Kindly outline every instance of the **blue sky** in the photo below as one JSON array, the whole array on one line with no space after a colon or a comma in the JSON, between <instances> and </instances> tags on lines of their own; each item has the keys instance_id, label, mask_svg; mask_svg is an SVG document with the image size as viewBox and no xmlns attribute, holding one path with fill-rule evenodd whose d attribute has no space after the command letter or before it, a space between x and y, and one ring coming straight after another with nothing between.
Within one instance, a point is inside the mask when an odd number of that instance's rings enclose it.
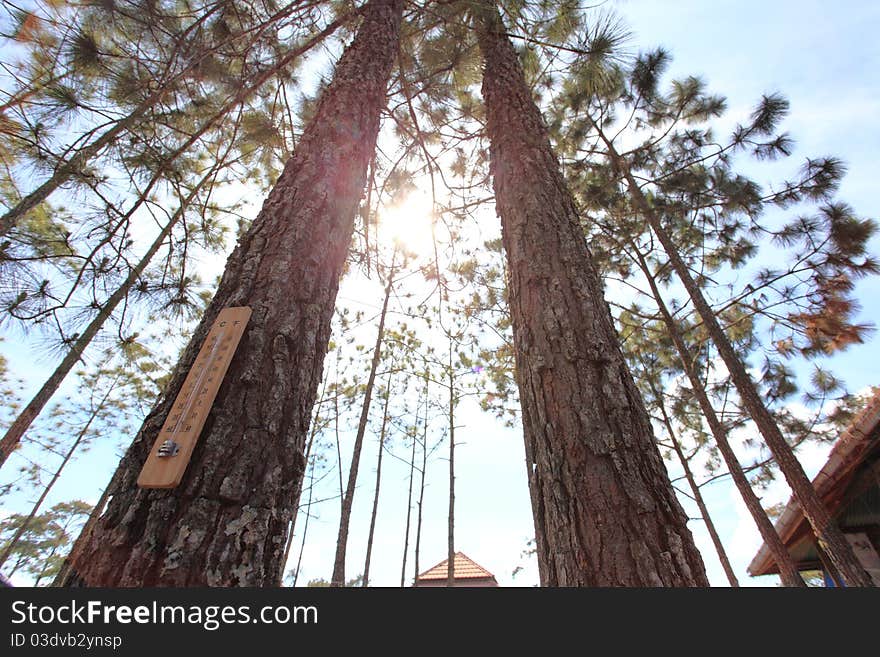
<instances>
[{"instance_id":1,"label":"blue sky","mask_svg":"<svg viewBox=\"0 0 880 657\"><path fill-rule=\"evenodd\" d=\"M880 44L875 36L880 23L880 4L872 2L788 2L673 0L669 2L622 0L612 3L634 32L634 42L641 49L660 44L670 50L673 58L670 75L701 75L709 84L710 89L728 97L728 118L742 121L762 93L781 92L790 100L791 112L783 126L797 142L792 156L777 165L745 171L760 181L761 173L790 172L807 157L834 155L846 162L849 171L837 197L850 203L860 216L880 218L874 173L880 141L876 118L880 113ZM736 492L726 481L706 488L709 506L742 584L770 585L775 578L749 579L744 570L761 541ZM854 391L880 383L877 335L873 339L826 360ZM855 296L863 306L859 321L880 325L880 282L875 278L858 283ZM691 522L713 585L725 585L724 576L700 523ZM806 470L813 475L823 463L828 448L813 448L799 454ZM762 496L765 506L788 499L789 491L782 482L777 482ZM880 237L873 238L871 252L880 255Z\"/></svg>"},{"instance_id":2,"label":"blue sky","mask_svg":"<svg viewBox=\"0 0 880 657\"><path fill-rule=\"evenodd\" d=\"M633 30L632 48L645 49L661 45L672 52L671 76L697 75L707 79L710 89L727 97L729 108L721 127L745 120L763 93L782 92L791 101L791 112L783 127L796 139L794 155L777 164L752 165L744 171L761 181L792 175L807 157L837 155L850 167L838 197L852 204L861 216L880 217L880 204L874 195L873 165L880 141L876 121L880 108L877 90L880 48L872 34L880 24L880 4L846 3L846 10L820 2L662 2L623 0L612 4ZM531 531L520 431L503 428L486 415L461 412L466 420L459 437L464 443L457 451L457 499L456 546L494 573L503 585L531 586L538 581L534 563L519 556ZM760 545L760 538L734 487L725 479L702 490L742 585L775 586L776 577L751 579L744 570ZM379 525L386 523L399 530L383 537L379 561L373 560L373 582L394 586L399 580L404 501L383 498ZM429 483L426 511L430 518L423 538L422 563L427 568L445 557L446 483L436 465ZM877 383L878 344L875 339L826 360L854 391ZM335 522L321 517L310 528L303 577L324 576L335 542ZM690 522L713 585L728 585L701 520ZM880 281L870 280L859 283L856 294L863 307L859 321L880 324ZM799 456L811 476L823 465L828 447L807 448ZM766 506L788 500L789 490L780 480L761 493ZM356 502L352 536L364 537L368 500ZM359 573L362 556L355 540L347 572ZM691 517L698 515L694 505L682 500ZM365 470L366 488L372 491L371 470ZM880 240L874 238L872 253L880 253ZM515 579L510 573L519 565L525 568ZM744 462L753 454L740 449ZM670 475L677 476L679 470L670 465Z\"/></svg>"},{"instance_id":3,"label":"blue sky","mask_svg":"<svg viewBox=\"0 0 880 657\"><path fill-rule=\"evenodd\" d=\"M838 194L864 216L880 218L880 201L876 198L875 159L880 147L878 76L880 53L876 32L880 25L880 2L737 2L621 0L611 3L633 30L633 48L667 47L673 58L670 75L701 75L712 89L727 96L730 121L744 120L762 93L781 92L791 100L791 112L783 127L796 139L794 155L782 163L751 172L757 178L792 172L808 156L836 155L850 168ZM520 431L502 428L494 418L466 406L461 408L456 487L457 500L456 547L493 572L503 585L530 586L538 582L534 564L519 556L532 532ZM392 587L399 583L407 472L402 465L386 459L383 496L373 560L373 583ZM744 569L760 545L759 537L733 488L725 481L706 487L707 500L742 584L773 585L773 578L750 580ZM421 564L423 570L446 557L446 486L443 463L434 463L426 495ZM337 528L333 502L328 502L311 518L302 579L329 578ZM368 434L352 525L348 574L360 574L372 487L375 440ZM879 383L877 336L866 344L855 346L830 360L834 369L854 391ZM58 497L76 496L94 500L116 462L111 449L99 458L79 460L59 486ZM10 349L9 341L4 347L14 372L39 382L52 362L32 350ZM861 281L855 294L863 306L859 321L880 324L880 280ZM702 551L711 582L721 587L727 583L700 521L689 524ZM822 465L827 449L815 448L801 455L810 475ZM763 494L765 505L787 500L789 492L780 481ZM367 290L360 284L340 289L341 299L363 299ZM874 238L872 253L880 254L880 239ZM526 568L515 579L510 574L518 565ZM378 284L370 296L379 299Z\"/></svg>"}]
</instances>

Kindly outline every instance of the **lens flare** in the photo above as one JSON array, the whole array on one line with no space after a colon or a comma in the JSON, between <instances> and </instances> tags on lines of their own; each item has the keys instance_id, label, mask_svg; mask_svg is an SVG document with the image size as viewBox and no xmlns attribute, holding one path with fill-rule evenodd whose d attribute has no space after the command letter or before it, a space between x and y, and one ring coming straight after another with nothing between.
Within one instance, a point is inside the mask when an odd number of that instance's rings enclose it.
<instances>
[{"instance_id":1,"label":"lens flare","mask_svg":"<svg viewBox=\"0 0 880 657\"><path fill-rule=\"evenodd\" d=\"M420 190L410 192L394 203L383 208L380 212L379 230L380 238L384 240L392 240L396 245L417 257L433 254L432 224L433 206L431 195Z\"/></svg>"}]
</instances>

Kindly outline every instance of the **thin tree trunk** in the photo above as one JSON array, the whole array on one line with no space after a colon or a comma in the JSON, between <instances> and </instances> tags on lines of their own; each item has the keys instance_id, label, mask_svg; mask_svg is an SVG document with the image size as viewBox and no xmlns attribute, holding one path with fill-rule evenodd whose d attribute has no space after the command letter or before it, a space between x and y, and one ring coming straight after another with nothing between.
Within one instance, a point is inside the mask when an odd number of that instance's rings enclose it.
<instances>
[{"instance_id":1,"label":"thin tree trunk","mask_svg":"<svg viewBox=\"0 0 880 657\"><path fill-rule=\"evenodd\" d=\"M50 561L54 556L58 549L58 544L55 544L50 552L47 556L43 564L43 566L39 574L34 581L33 586L34 588L38 587L43 578L44 577ZM65 530L66 533L66 527Z\"/></svg>"},{"instance_id":2,"label":"thin tree trunk","mask_svg":"<svg viewBox=\"0 0 880 657\"><path fill-rule=\"evenodd\" d=\"M449 370L448 374L449 396L448 421L449 439L449 493L448 526L447 536L448 540L447 573L447 587L454 587L455 576L454 571L454 559L455 555L454 538L455 479L454 460L455 436L455 387L452 353L452 340L450 339L448 364Z\"/></svg>"},{"instance_id":3,"label":"thin tree trunk","mask_svg":"<svg viewBox=\"0 0 880 657\"><path fill-rule=\"evenodd\" d=\"M309 493L305 511L305 519L301 543L298 556L297 563L292 584L292 588L296 586L299 577L304 550L305 547L312 503L314 487L314 460L310 467L310 478Z\"/></svg>"},{"instance_id":4,"label":"thin tree trunk","mask_svg":"<svg viewBox=\"0 0 880 657\"><path fill-rule=\"evenodd\" d=\"M109 498L113 493L115 482L119 472L118 470L105 487L100 498L90 513L88 518L74 544L53 581L52 587L63 587L68 586L72 575L76 572L77 564L84 547L88 542L99 518L104 509Z\"/></svg>"},{"instance_id":5,"label":"thin tree trunk","mask_svg":"<svg viewBox=\"0 0 880 657\"><path fill-rule=\"evenodd\" d=\"M334 563L333 573L330 584L331 587L345 587L345 563L351 514L354 498L361 454L368 421L376 375L381 358L381 354L384 338L386 316L393 285L395 252L392 259L387 281L368 378L365 388L360 417L355 439L347 484L343 498Z\"/></svg>"},{"instance_id":6,"label":"thin tree trunk","mask_svg":"<svg viewBox=\"0 0 880 657\"><path fill-rule=\"evenodd\" d=\"M166 394L147 419L120 466L120 486L84 549L77 576L89 586L277 586L285 535L305 467L303 453L329 335L335 299L378 130L399 34L403 0L371 0L365 8L363 24L337 65L334 80L323 93L315 115L256 219L231 256L217 291L178 366ZM138 489L136 479L207 332L221 308L248 305L253 315L223 382L180 486L171 490Z\"/></svg>"},{"instance_id":7,"label":"thin tree trunk","mask_svg":"<svg viewBox=\"0 0 880 657\"><path fill-rule=\"evenodd\" d=\"M8 574L8 578L11 579L12 577L22 565L26 562L26 558L23 556L18 559L13 567Z\"/></svg>"},{"instance_id":8,"label":"thin tree trunk","mask_svg":"<svg viewBox=\"0 0 880 657\"><path fill-rule=\"evenodd\" d=\"M422 449L423 455L420 476L420 484L418 506L416 537L414 555L414 587L418 586L418 582L420 555L421 536L423 520L423 512L427 458L428 417L429 415L429 379L426 375L425 386L425 415L423 421Z\"/></svg>"},{"instance_id":9,"label":"thin tree trunk","mask_svg":"<svg viewBox=\"0 0 880 657\"><path fill-rule=\"evenodd\" d=\"M66 377L81 359L84 352L91 342L140 278L152 259L165 243L193 200L202 188L216 173L217 167L212 167L208 174L203 177L181 203L168 222L123 282L106 301L85 329L80 333L63 359L30 401L14 420L0 441L0 468L5 463L9 456L20 444L24 434L58 389Z\"/></svg>"},{"instance_id":10,"label":"thin tree trunk","mask_svg":"<svg viewBox=\"0 0 880 657\"><path fill-rule=\"evenodd\" d=\"M339 425L340 416L339 405L339 378L338 374L339 358L338 350L336 354L335 371L336 393L333 398L334 410L334 432L337 461L337 469L339 488L340 511L344 500L344 490L342 466L341 445L341 441Z\"/></svg>"},{"instance_id":11,"label":"thin tree trunk","mask_svg":"<svg viewBox=\"0 0 880 657\"><path fill-rule=\"evenodd\" d=\"M23 198L13 207L0 217L0 236L4 235L15 226L26 213L47 199L54 191L77 175L94 158L107 146L117 140L122 133L136 125L146 113L168 93L168 86L173 79L158 87L157 91L153 92L128 114L102 133L95 141L78 150L69 160L61 163L49 179ZM237 95L197 131L201 133L249 97L270 78L296 58L302 55L334 32L353 15L347 14L334 21L303 45L289 52L273 66L257 76L252 83L242 88ZM200 59L196 59L181 72L184 73L199 63ZM186 146L190 145L196 140L191 137ZM291 4L287 8L288 14L295 4ZM282 18L279 13L273 18Z\"/></svg>"},{"instance_id":12,"label":"thin tree trunk","mask_svg":"<svg viewBox=\"0 0 880 657\"><path fill-rule=\"evenodd\" d=\"M711 517L699 486L696 481L690 468L690 464L682 449L667 413L666 407L662 397L662 393L655 386L653 381L646 375L646 380L652 391L662 416L662 420L685 475L700 513L714 546L720 562L731 587L739 587L739 582L734 572L727 554L713 521Z\"/></svg>"},{"instance_id":13,"label":"thin tree trunk","mask_svg":"<svg viewBox=\"0 0 880 657\"><path fill-rule=\"evenodd\" d=\"M624 159L619 155L611 142L597 126L600 137L607 147L609 156L626 180L633 202L661 243L673 268L689 295L725 365L745 407L775 458L781 471L799 503L819 543L846 579L850 586L873 586L872 580L856 557L844 536L819 497L790 446L786 441L775 420L763 402L755 385L704 296L699 286L691 275L672 238L653 211Z\"/></svg>"},{"instance_id":14,"label":"thin tree trunk","mask_svg":"<svg viewBox=\"0 0 880 657\"><path fill-rule=\"evenodd\" d=\"M379 441L379 451L377 459L376 478L370 525L368 535L364 568L363 575L363 587L368 587L372 548L377 515L381 480L381 476L383 456L385 448L385 441L389 407L391 392L390 386L393 372L389 371L386 386L386 394L383 412L383 417L380 430Z\"/></svg>"},{"instance_id":15,"label":"thin tree trunk","mask_svg":"<svg viewBox=\"0 0 880 657\"><path fill-rule=\"evenodd\" d=\"M647 412L623 357L598 275L586 245L575 205L562 176L542 118L525 81L523 72L494 4L485 1L475 10L479 43L485 62L483 86L496 205L501 221L509 275L509 290L518 383L527 451L531 445L536 464L534 478L544 524L536 528L540 562L545 563L545 586L707 586L704 567L656 446Z\"/></svg>"},{"instance_id":16,"label":"thin tree trunk","mask_svg":"<svg viewBox=\"0 0 880 657\"><path fill-rule=\"evenodd\" d=\"M683 370L691 385L696 398L734 483L737 488L763 539L771 551L780 571L780 578L785 586L794 587L802 587L806 586L792 558L762 506L760 500L754 492L729 442L727 433L716 413L707 392L688 355L687 347L675 321L666 304L644 257L633 244L638 264L648 282L662 318L678 354ZM660 400L659 394L649 379L654 395ZM720 544L713 533L713 539L717 549ZM681 450L673 437L677 453ZM665 419L666 413L661 401L661 409ZM667 425L671 435L671 428Z\"/></svg>"},{"instance_id":17,"label":"thin tree trunk","mask_svg":"<svg viewBox=\"0 0 880 657\"><path fill-rule=\"evenodd\" d=\"M66 466L70 461L84 438L96 417L100 413L114 389L115 384L119 377L117 376L102 398L99 404L90 414L85 424L79 432L53 476L33 506L28 516L19 527L0 557L0 569L4 565L13 549L36 515Z\"/></svg>"},{"instance_id":18,"label":"thin tree trunk","mask_svg":"<svg viewBox=\"0 0 880 657\"><path fill-rule=\"evenodd\" d=\"M51 560L55 555L60 545L60 541L55 544L44 562L43 567L34 582L33 586L38 587L43 578L46 576L46 572L50 566ZM72 521L72 517L68 517L68 520L62 528L61 535L62 538L66 538L68 529Z\"/></svg>"},{"instance_id":19,"label":"thin tree trunk","mask_svg":"<svg viewBox=\"0 0 880 657\"><path fill-rule=\"evenodd\" d=\"M412 493L415 471L415 465L416 439L414 434L412 440L413 443L410 466L411 465L409 481L407 513L405 527L405 537L402 561L400 585L402 589L405 585L405 578L407 557L409 546L409 539L411 518Z\"/></svg>"},{"instance_id":20,"label":"thin tree trunk","mask_svg":"<svg viewBox=\"0 0 880 657\"><path fill-rule=\"evenodd\" d=\"M293 541L298 512L298 502L301 496L302 488L302 481L301 479L300 488L293 501L293 511L290 523L290 527L281 564L281 568L279 576L281 582L283 582L284 574L292 545ZM326 387L326 378L320 395L316 405L316 411L312 420L309 438L306 447L304 454L305 463L308 463L316 435L318 431L320 415L320 408L325 397Z\"/></svg>"}]
</instances>

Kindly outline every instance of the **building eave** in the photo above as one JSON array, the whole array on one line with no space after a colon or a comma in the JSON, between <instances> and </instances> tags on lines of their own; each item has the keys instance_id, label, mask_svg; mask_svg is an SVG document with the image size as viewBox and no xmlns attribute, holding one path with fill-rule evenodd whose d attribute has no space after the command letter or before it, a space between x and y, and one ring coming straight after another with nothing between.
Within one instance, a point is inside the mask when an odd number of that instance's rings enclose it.
<instances>
[{"instance_id":1,"label":"building eave","mask_svg":"<svg viewBox=\"0 0 880 657\"><path fill-rule=\"evenodd\" d=\"M880 423L880 388L875 388L872 398L841 435L829 454L828 460L813 480L813 486L831 514L836 513L844 487L855 469L862 461L872 446ZM800 539L810 528L796 499L792 496L774 526L784 544L788 547L795 541ZM777 573L778 569L765 542L747 568L749 575L756 576Z\"/></svg>"}]
</instances>

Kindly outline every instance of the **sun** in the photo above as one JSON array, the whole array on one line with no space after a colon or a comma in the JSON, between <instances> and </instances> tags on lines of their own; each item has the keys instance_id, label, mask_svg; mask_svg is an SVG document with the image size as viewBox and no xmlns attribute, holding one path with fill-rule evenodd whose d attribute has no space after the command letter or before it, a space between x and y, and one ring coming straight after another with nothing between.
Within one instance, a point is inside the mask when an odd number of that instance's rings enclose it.
<instances>
[{"instance_id":1,"label":"sun","mask_svg":"<svg viewBox=\"0 0 880 657\"><path fill-rule=\"evenodd\" d=\"M379 210L379 235L381 240L390 240L400 248L417 257L427 256L433 253L432 225L433 211L433 202L430 194L417 188L402 196L393 203L385 206Z\"/></svg>"}]
</instances>

